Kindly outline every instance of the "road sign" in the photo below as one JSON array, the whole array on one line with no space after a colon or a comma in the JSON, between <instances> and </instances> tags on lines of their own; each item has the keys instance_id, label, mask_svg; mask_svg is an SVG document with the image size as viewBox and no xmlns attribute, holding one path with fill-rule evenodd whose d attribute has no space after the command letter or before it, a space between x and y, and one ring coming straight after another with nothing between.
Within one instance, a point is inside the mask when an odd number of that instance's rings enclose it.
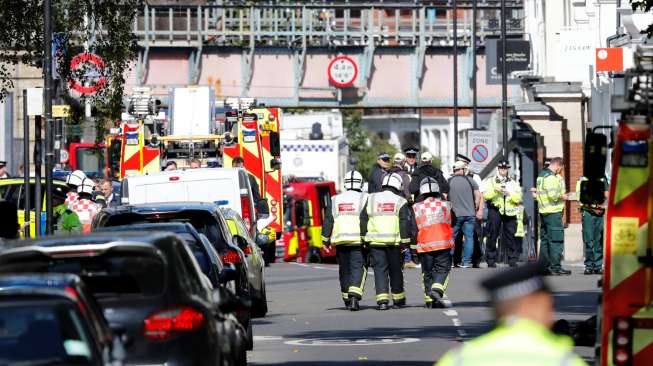
<instances>
[{"instance_id":1,"label":"road sign","mask_svg":"<svg viewBox=\"0 0 653 366\"><path fill-rule=\"evenodd\" d=\"M71 59L70 71L73 76L69 82L70 87L74 90L84 95L94 94L106 84L106 78L103 74L105 66L104 62L100 56L89 53L81 53Z\"/></svg>"},{"instance_id":2,"label":"road sign","mask_svg":"<svg viewBox=\"0 0 653 366\"><path fill-rule=\"evenodd\" d=\"M328 67L328 73L329 81L335 86L339 88L344 88L353 85L358 76L358 68L356 62L351 58L347 56L339 56L332 60Z\"/></svg>"},{"instance_id":3,"label":"road sign","mask_svg":"<svg viewBox=\"0 0 653 366\"><path fill-rule=\"evenodd\" d=\"M481 130L467 130L467 154L471 159L470 170L475 173L479 173L489 162L495 156L495 145L494 136L491 131Z\"/></svg>"},{"instance_id":4,"label":"road sign","mask_svg":"<svg viewBox=\"0 0 653 366\"><path fill-rule=\"evenodd\" d=\"M43 88L27 88L27 116L39 116L43 115Z\"/></svg>"},{"instance_id":5,"label":"road sign","mask_svg":"<svg viewBox=\"0 0 653 366\"><path fill-rule=\"evenodd\" d=\"M68 105L53 105L52 108L52 114L54 118L63 118L70 117L70 111L71 107Z\"/></svg>"}]
</instances>

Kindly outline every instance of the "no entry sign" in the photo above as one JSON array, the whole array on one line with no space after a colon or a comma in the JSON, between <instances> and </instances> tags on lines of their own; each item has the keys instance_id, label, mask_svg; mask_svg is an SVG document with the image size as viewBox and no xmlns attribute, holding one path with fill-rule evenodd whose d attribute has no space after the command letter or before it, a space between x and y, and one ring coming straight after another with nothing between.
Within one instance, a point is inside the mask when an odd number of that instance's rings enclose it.
<instances>
[{"instance_id":1,"label":"no entry sign","mask_svg":"<svg viewBox=\"0 0 653 366\"><path fill-rule=\"evenodd\" d=\"M479 173L489 162L495 156L495 145L494 136L491 132L484 130L471 130L467 130L467 151L468 155L471 159L470 168L474 173Z\"/></svg>"},{"instance_id":2,"label":"no entry sign","mask_svg":"<svg viewBox=\"0 0 653 366\"><path fill-rule=\"evenodd\" d=\"M328 75L330 83L333 85L340 88L344 88L353 85L358 75L358 68L356 62L351 58L347 56L339 56L332 60L328 67Z\"/></svg>"},{"instance_id":3,"label":"no entry sign","mask_svg":"<svg viewBox=\"0 0 653 366\"><path fill-rule=\"evenodd\" d=\"M105 66L104 62L100 56L90 53L80 53L71 60L70 68L72 77L69 84L72 89L84 95L94 94L106 84L106 78L103 73Z\"/></svg>"}]
</instances>

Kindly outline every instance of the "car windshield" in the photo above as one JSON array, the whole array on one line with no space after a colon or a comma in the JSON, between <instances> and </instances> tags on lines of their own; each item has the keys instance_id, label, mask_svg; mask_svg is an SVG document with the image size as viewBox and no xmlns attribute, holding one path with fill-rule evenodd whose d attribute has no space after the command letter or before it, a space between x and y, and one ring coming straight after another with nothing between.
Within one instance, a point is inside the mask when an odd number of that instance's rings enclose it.
<instances>
[{"instance_id":1,"label":"car windshield","mask_svg":"<svg viewBox=\"0 0 653 366\"><path fill-rule=\"evenodd\" d=\"M189 233L186 232L182 233L177 233L187 244L190 249L198 263L200 268L204 274L208 276L210 272L210 261L208 257L208 254L202 244L198 242L194 236Z\"/></svg>"},{"instance_id":2,"label":"car windshield","mask_svg":"<svg viewBox=\"0 0 653 366\"><path fill-rule=\"evenodd\" d=\"M20 365L24 364L45 365L88 365L93 364L93 354L88 335L82 325L82 321L72 305L64 301L53 301L49 298L46 304L44 300L24 301L0 301L0 364Z\"/></svg>"},{"instance_id":3,"label":"car windshield","mask_svg":"<svg viewBox=\"0 0 653 366\"><path fill-rule=\"evenodd\" d=\"M54 259L41 257L30 257L18 259L0 266L0 272L7 273L41 273L45 272L54 273L71 273L80 275L92 293L97 296L154 296L161 295L165 287L165 265L158 256L142 253L109 253L103 255L90 257L86 256L59 258Z\"/></svg>"}]
</instances>

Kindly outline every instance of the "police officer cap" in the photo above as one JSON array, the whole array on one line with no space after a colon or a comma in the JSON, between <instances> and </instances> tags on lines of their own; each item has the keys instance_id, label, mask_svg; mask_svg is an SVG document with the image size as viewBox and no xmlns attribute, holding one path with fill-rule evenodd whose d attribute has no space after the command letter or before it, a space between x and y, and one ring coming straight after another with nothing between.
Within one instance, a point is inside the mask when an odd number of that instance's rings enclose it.
<instances>
[{"instance_id":1,"label":"police officer cap","mask_svg":"<svg viewBox=\"0 0 653 366\"><path fill-rule=\"evenodd\" d=\"M413 147L409 147L403 150L405 154L410 154L417 155L419 152L419 150Z\"/></svg>"},{"instance_id":2,"label":"police officer cap","mask_svg":"<svg viewBox=\"0 0 653 366\"><path fill-rule=\"evenodd\" d=\"M456 154L456 157L455 157L457 161L462 161L466 163L467 164L471 163L471 159L464 155L460 154Z\"/></svg>"},{"instance_id":3,"label":"police officer cap","mask_svg":"<svg viewBox=\"0 0 653 366\"><path fill-rule=\"evenodd\" d=\"M3 167L7 165L6 162L7 161L1 161L0 159L0 167Z\"/></svg>"},{"instance_id":4,"label":"police officer cap","mask_svg":"<svg viewBox=\"0 0 653 366\"><path fill-rule=\"evenodd\" d=\"M495 302L517 299L539 291L551 291L544 277L547 267L545 261L539 260L536 262L532 262L520 267L512 268L500 272L488 278L481 282L481 286L490 294L491 299Z\"/></svg>"},{"instance_id":5,"label":"police officer cap","mask_svg":"<svg viewBox=\"0 0 653 366\"><path fill-rule=\"evenodd\" d=\"M504 160L503 160L501 161L500 161L497 167L500 168L504 168L509 169L511 167L508 161Z\"/></svg>"},{"instance_id":6,"label":"police officer cap","mask_svg":"<svg viewBox=\"0 0 653 366\"><path fill-rule=\"evenodd\" d=\"M389 160L390 159L390 155L386 152L381 152L380 154L379 152L378 159L380 159L385 160L385 159Z\"/></svg>"}]
</instances>

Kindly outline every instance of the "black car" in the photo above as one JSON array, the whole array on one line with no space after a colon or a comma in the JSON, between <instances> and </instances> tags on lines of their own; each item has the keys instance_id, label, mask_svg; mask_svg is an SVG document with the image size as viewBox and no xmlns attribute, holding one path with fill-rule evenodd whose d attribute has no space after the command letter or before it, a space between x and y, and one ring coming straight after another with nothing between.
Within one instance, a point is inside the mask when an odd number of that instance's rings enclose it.
<instances>
[{"instance_id":1,"label":"black car","mask_svg":"<svg viewBox=\"0 0 653 366\"><path fill-rule=\"evenodd\" d=\"M122 365L124 358L124 349L118 337L114 337L99 307L78 276L68 274L27 274L23 275L0 275L0 364L69 365Z\"/></svg>"},{"instance_id":2,"label":"black car","mask_svg":"<svg viewBox=\"0 0 653 366\"><path fill-rule=\"evenodd\" d=\"M97 214L93 222L93 229L136 224L170 222L189 223L200 233L206 236L219 254L225 266L232 266L236 269L235 278L236 286L234 290L237 296L243 299L250 299L252 294L248 279L248 266L244 252L235 244L231 232L219 207L213 203L189 202L181 203L164 203L129 205L105 209ZM247 330L248 334L248 349L253 349L253 335L251 329L251 315L248 311L241 314L238 318Z\"/></svg>"},{"instance_id":3,"label":"black car","mask_svg":"<svg viewBox=\"0 0 653 366\"><path fill-rule=\"evenodd\" d=\"M245 347L240 347L238 360L231 359L235 347L245 343L245 331L235 320L231 326L239 327L239 339L231 339L221 332L224 328L222 310L216 296L225 301L224 293L210 289L202 279L200 269L193 255L184 241L173 233L151 233L125 232L121 233L96 233L84 236L56 237L24 242L16 242L13 248L0 252L0 273L31 272L61 272L78 274L101 305L105 316L114 331L121 333L127 349L127 363L134 364L202 365L241 364L245 356Z\"/></svg>"}]
</instances>

